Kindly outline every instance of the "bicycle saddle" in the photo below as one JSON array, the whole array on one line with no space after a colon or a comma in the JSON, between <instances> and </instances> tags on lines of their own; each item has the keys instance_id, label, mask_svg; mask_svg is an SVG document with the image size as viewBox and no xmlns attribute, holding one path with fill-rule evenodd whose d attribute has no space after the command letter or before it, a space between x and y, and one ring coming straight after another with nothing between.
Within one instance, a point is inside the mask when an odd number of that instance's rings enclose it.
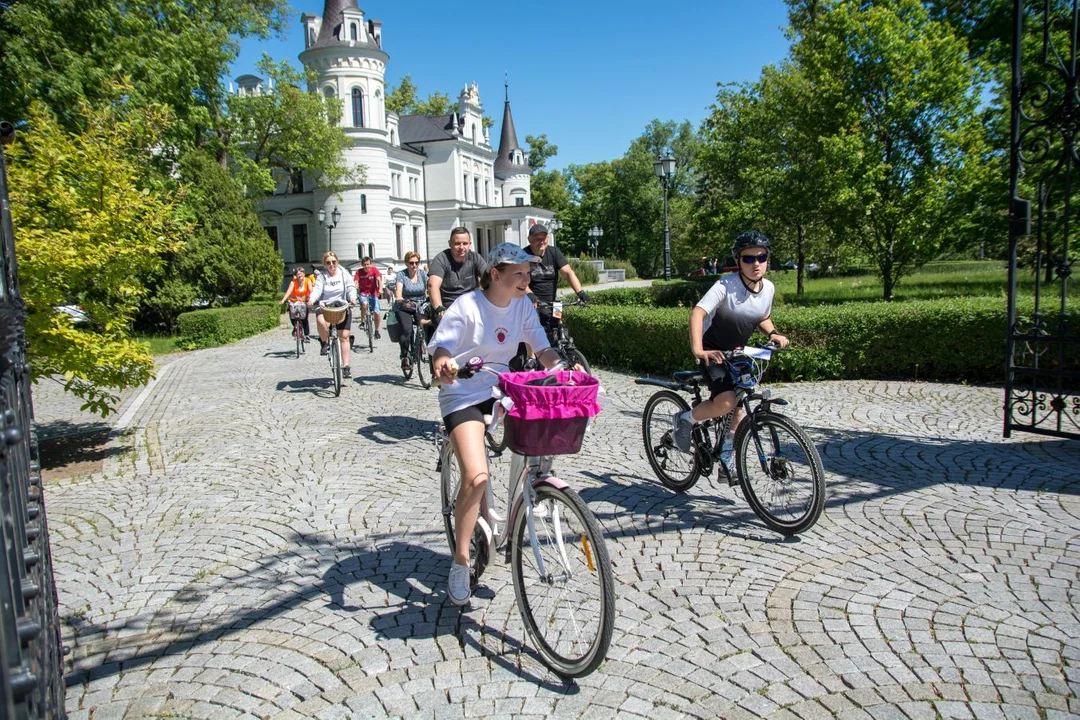
<instances>
[{"instance_id":1,"label":"bicycle saddle","mask_svg":"<svg viewBox=\"0 0 1080 720\"><path fill-rule=\"evenodd\" d=\"M677 371L672 376L676 382L683 383L697 382L703 379L702 373L698 370L690 370L688 371Z\"/></svg>"}]
</instances>

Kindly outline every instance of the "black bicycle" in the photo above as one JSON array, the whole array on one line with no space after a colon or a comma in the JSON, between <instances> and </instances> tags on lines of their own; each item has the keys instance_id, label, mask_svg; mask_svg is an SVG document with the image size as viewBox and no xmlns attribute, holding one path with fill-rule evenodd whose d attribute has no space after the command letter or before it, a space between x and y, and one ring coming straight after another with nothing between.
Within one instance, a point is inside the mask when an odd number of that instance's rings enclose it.
<instances>
[{"instance_id":1,"label":"black bicycle","mask_svg":"<svg viewBox=\"0 0 1080 720\"><path fill-rule=\"evenodd\" d=\"M430 322L428 304L425 300L423 303L413 300L402 301L400 308L413 315L413 326L409 349L406 356L409 362L401 368L405 379L409 380L415 370L418 379L423 388L427 389L431 387L431 367L424 330L424 326Z\"/></svg>"},{"instance_id":2,"label":"black bicycle","mask_svg":"<svg viewBox=\"0 0 1080 720\"><path fill-rule=\"evenodd\" d=\"M803 428L790 418L773 409L789 404L785 400L772 396L770 391L756 389L775 348L768 345L763 348L746 348L725 353L724 366L735 380L736 406L743 409L745 416L736 429L733 441L735 468L729 468L723 461L724 441L735 410L723 417L698 423L693 431L691 452L687 453L678 450L673 437L673 416L699 404L707 384L701 370L675 372L672 381L644 378L637 379L635 383L664 387L650 398L644 408L642 430L648 461L661 483L677 492L686 492L704 475L710 475L715 466L722 468L730 485L741 487L750 506L767 526L788 537L814 526L823 511L825 495L824 469L818 451ZM690 406L679 392L693 396Z\"/></svg>"},{"instance_id":3,"label":"black bicycle","mask_svg":"<svg viewBox=\"0 0 1080 720\"><path fill-rule=\"evenodd\" d=\"M544 320L545 330L552 348L556 350L569 367L573 368L578 365L587 373L591 374L591 369L587 360L576 346L565 325L562 320L563 308L568 307L579 306L583 307L587 304L578 300L570 302L556 302L552 303L542 302L537 303L538 310L544 310L548 311Z\"/></svg>"}]
</instances>

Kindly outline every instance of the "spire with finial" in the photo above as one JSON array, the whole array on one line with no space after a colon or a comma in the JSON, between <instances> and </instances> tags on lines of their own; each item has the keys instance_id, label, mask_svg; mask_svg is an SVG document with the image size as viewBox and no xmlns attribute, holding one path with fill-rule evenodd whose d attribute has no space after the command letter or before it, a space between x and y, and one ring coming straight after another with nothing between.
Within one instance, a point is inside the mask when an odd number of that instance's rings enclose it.
<instances>
[{"instance_id":1,"label":"spire with finial","mask_svg":"<svg viewBox=\"0 0 1080 720\"><path fill-rule=\"evenodd\" d=\"M525 159L524 153L518 143L511 112L508 93L508 79L504 81L505 90L504 111L498 154L494 165L495 175L501 178L521 174L530 174L531 170Z\"/></svg>"}]
</instances>

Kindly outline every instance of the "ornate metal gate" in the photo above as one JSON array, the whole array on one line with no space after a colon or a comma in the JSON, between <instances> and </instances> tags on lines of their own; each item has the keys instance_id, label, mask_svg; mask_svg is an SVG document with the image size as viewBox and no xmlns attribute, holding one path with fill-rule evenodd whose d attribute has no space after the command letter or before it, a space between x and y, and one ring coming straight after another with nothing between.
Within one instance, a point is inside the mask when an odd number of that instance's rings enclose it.
<instances>
[{"instance_id":1,"label":"ornate metal gate","mask_svg":"<svg viewBox=\"0 0 1080 720\"><path fill-rule=\"evenodd\" d=\"M1077 1L1047 0L1025 4L1023 0L1014 0L1010 159L1011 191L1009 245L1007 369L1005 400L1004 436L1008 438L1013 430L1080 439L1080 314L1069 307L1069 285L1073 262L1070 252L1080 219L1080 154L1080 100L1078 96L1078 10Z\"/></svg>"},{"instance_id":2,"label":"ornate metal gate","mask_svg":"<svg viewBox=\"0 0 1080 720\"><path fill-rule=\"evenodd\" d=\"M19 288L2 145L14 135L12 125L0 122L0 718L65 718L61 642L52 565L33 422L24 326L25 311Z\"/></svg>"}]
</instances>

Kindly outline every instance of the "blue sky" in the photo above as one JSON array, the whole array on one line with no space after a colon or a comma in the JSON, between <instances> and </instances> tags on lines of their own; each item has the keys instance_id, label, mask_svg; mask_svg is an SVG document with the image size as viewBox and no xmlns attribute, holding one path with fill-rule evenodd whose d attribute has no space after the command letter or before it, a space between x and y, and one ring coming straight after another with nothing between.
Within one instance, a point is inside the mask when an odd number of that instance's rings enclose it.
<instances>
[{"instance_id":1,"label":"blue sky","mask_svg":"<svg viewBox=\"0 0 1080 720\"><path fill-rule=\"evenodd\" d=\"M559 149L551 168L619 158L652 118L700 123L715 99L717 83L756 80L762 65L779 62L789 49L781 28L787 23L784 0L730 0L655 2L596 0L555 0L543 4L482 0L466 3L359 0L367 18L383 21L384 50L390 54L386 84L394 87L403 75L410 74L422 97L438 89L455 99L465 83L477 81L486 114L495 119L491 141L497 146L502 115L504 73L508 75L511 106L519 139L524 144L526 135L544 133ZM284 39L245 42L231 77L251 72L263 51L299 66L297 57L303 47L300 13L322 14L324 0L293 0L293 17Z\"/></svg>"}]
</instances>

